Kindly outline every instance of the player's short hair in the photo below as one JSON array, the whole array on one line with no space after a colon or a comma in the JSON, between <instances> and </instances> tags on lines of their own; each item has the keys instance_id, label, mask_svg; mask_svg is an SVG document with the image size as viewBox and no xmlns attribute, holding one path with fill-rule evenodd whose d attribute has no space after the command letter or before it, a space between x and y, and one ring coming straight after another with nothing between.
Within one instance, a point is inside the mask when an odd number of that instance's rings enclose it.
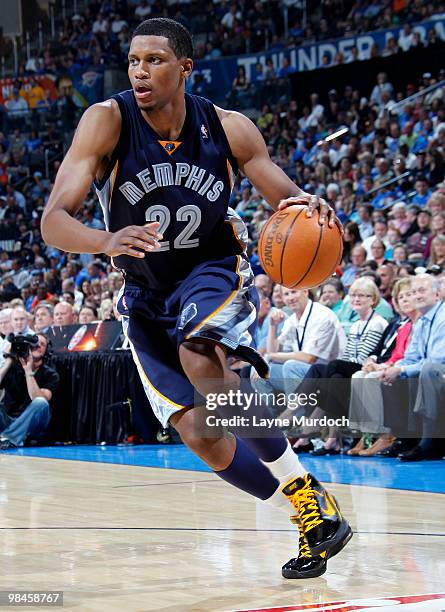
<instances>
[{"instance_id":1,"label":"player's short hair","mask_svg":"<svg viewBox=\"0 0 445 612\"><path fill-rule=\"evenodd\" d=\"M134 31L132 38L136 36L145 35L162 36L168 39L169 45L178 59L186 57L193 58L193 44L191 36L188 30L179 22L172 19L163 18L154 18L148 19L139 24Z\"/></svg>"}]
</instances>

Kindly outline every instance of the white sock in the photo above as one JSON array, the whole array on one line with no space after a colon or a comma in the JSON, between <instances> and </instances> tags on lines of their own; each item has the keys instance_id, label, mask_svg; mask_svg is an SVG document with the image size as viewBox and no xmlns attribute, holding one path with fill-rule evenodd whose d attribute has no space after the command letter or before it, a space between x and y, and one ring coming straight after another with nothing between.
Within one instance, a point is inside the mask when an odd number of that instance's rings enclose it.
<instances>
[{"instance_id":1,"label":"white sock","mask_svg":"<svg viewBox=\"0 0 445 612\"><path fill-rule=\"evenodd\" d=\"M292 508L295 515L295 509L289 501L287 497L281 493L281 485L276 490L272 496L262 501L280 510L285 512L289 516Z\"/></svg>"},{"instance_id":2,"label":"white sock","mask_svg":"<svg viewBox=\"0 0 445 612\"><path fill-rule=\"evenodd\" d=\"M263 462L269 469L274 476L279 480L280 484L284 484L295 477L304 477L307 471L302 465L297 456L293 451L288 440L287 442L287 446L285 451L279 458L272 462Z\"/></svg>"}]
</instances>

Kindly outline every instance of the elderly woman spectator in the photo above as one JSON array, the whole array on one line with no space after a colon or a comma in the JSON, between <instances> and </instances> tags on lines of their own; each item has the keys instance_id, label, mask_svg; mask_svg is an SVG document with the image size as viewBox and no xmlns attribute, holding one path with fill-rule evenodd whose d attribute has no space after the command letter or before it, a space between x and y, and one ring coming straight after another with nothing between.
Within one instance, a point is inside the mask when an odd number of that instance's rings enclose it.
<instances>
[{"instance_id":1,"label":"elderly woman spectator","mask_svg":"<svg viewBox=\"0 0 445 612\"><path fill-rule=\"evenodd\" d=\"M412 282L409 277L396 281L392 293L394 306L400 316L397 331L391 335L396 336L391 356L382 362L377 355L373 355L364 362L362 369L352 375L351 394L349 413L351 427L358 429L364 434L355 447L348 451L348 455L372 456L390 447L396 438L383 426L384 410L380 379L383 370L396 364L404 355L411 337L412 327L418 317L418 312L415 307L414 295L412 291ZM371 447L366 448L366 441L368 437L365 433L379 436Z\"/></svg>"}]
</instances>

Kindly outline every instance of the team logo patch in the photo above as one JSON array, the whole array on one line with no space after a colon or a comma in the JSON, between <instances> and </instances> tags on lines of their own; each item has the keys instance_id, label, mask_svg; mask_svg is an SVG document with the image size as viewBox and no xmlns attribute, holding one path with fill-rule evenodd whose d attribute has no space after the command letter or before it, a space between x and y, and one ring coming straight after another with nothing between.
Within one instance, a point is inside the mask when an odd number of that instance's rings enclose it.
<instances>
[{"instance_id":1,"label":"team logo patch","mask_svg":"<svg viewBox=\"0 0 445 612\"><path fill-rule=\"evenodd\" d=\"M200 129L201 131L201 133L204 139L208 139L209 137L208 131L206 126L203 124L202 124Z\"/></svg>"},{"instance_id":2,"label":"team logo patch","mask_svg":"<svg viewBox=\"0 0 445 612\"><path fill-rule=\"evenodd\" d=\"M182 144L182 142L174 141L163 141L159 140L158 142L159 142L166 152L170 155L175 152L178 147Z\"/></svg>"},{"instance_id":3,"label":"team logo patch","mask_svg":"<svg viewBox=\"0 0 445 612\"><path fill-rule=\"evenodd\" d=\"M197 312L197 307L195 303L191 303L185 307L181 313L180 318L180 322L179 329L183 329L191 320L197 316L198 310Z\"/></svg>"}]
</instances>

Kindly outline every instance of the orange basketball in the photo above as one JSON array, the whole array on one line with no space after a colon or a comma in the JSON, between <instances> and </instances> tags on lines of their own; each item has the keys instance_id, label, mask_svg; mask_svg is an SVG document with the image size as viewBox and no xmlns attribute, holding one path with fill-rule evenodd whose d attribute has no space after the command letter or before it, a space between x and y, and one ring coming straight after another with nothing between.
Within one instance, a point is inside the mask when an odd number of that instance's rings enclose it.
<instances>
[{"instance_id":1,"label":"orange basketball","mask_svg":"<svg viewBox=\"0 0 445 612\"><path fill-rule=\"evenodd\" d=\"M306 215L307 206L294 205L281 211L275 212L266 223L262 229L259 240L258 253L262 267L272 280L289 288L307 289L320 285L333 274L342 257L343 243L340 227L337 223L331 229L326 222L322 227L318 222L319 214L317 209L308 219Z\"/></svg>"}]
</instances>

